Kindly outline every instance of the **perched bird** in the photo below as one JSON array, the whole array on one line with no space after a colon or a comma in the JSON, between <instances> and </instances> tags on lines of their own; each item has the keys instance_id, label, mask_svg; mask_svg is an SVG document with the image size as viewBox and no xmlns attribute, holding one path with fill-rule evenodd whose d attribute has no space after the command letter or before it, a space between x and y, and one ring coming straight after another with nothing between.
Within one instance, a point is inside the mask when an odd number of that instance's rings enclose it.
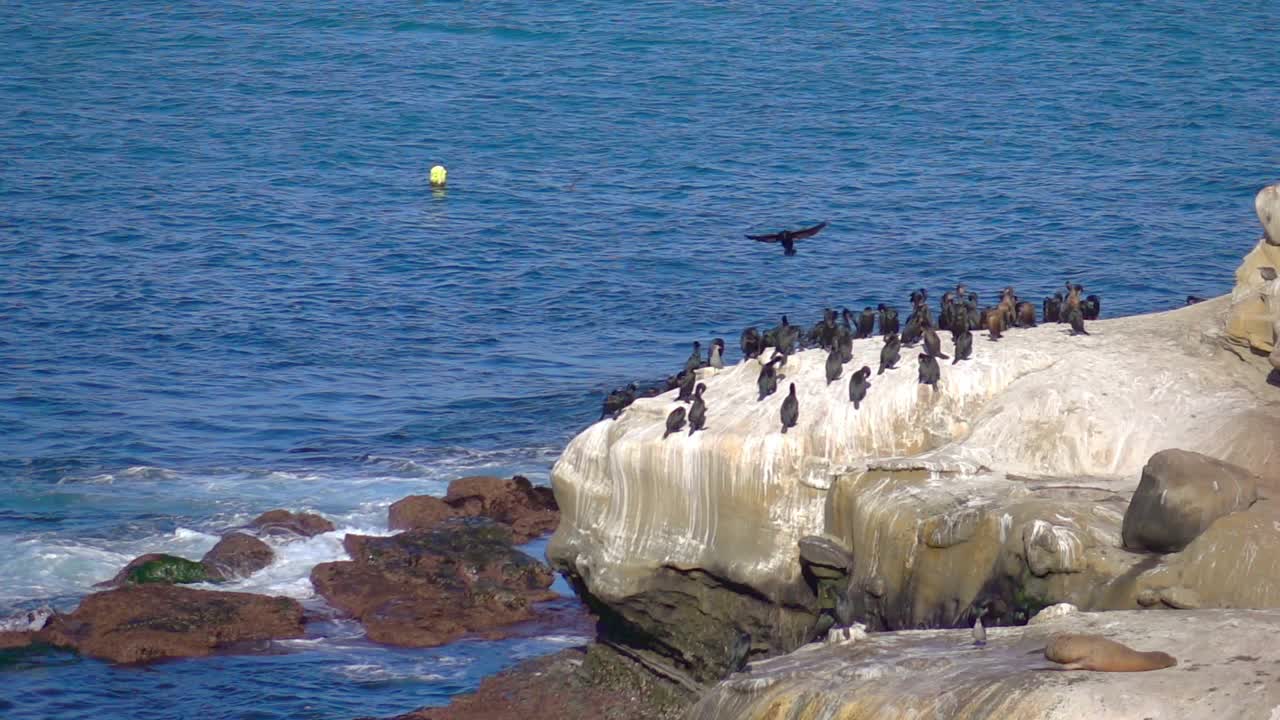
<instances>
[{"instance_id":1,"label":"perched bird","mask_svg":"<svg viewBox=\"0 0 1280 720\"><path fill-rule=\"evenodd\" d=\"M721 338L715 338L712 343L709 360L709 365L713 368L722 369L726 366L723 360L723 355L725 348L725 341Z\"/></svg>"},{"instance_id":2,"label":"perched bird","mask_svg":"<svg viewBox=\"0 0 1280 720\"><path fill-rule=\"evenodd\" d=\"M1100 316L1100 298L1095 294L1089 294L1081 304L1081 309L1085 320L1097 320Z\"/></svg>"},{"instance_id":3,"label":"perched bird","mask_svg":"<svg viewBox=\"0 0 1280 720\"><path fill-rule=\"evenodd\" d=\"M857 338L867 338L871 337L874 331L876 312L869 307L865 307L858 318L857 325Z\"/></svg>"},{"instance_id":4,"label":"perched bird","mask_svg":"<svg viewBox=\"0 0 1280 720\"><path fill-rule=\"evenodd\" d=\"M854 403L855 409L859 409L861 401L865 399L870 384L868 380L871 372L869 367L864 366L852 375L849 386L849 399Z\"/></svg>"},{"instance_id":5,"label":"perched bird","mask_svg":"<svg viewBox=\"0 0 1280 720\"><path fill-rule=\"evenodd\" d=\"M702 383L698 383L692 404L688 412L689 431L690 437L698 430L704 429L706 418L706 406L702 396L706 389L706 385Z\"/></svg>"},{"instance_id":6,"label":"perched bird","mask_svg":"<svg viewBox=\"0 0 1280 720\"><path fill-rule=\"evenodd\" d=\"M706 365L702 359L700 342L694 341L692 347L692 353L686 361L683 369L687 372L692 372Z\"/></svg>"},{"instance_id":7,"label":"perched bird","mask_svg":"<svg viewBox=\"0 0 1280 720\"><path fill-rule=\"evenodd\" d=\"M972 355L973 337L971 331L966 327L959 333L954 336L955 349L954 354L953 365L962 360L966 360L970 359Z\"/></svg>"},{"instance_id":8,"label":"perched bird","mask_svg":"<svg viewBox=\"0 0 1280 720\"><path fill-rule=\"evenodd\" d=\"M900 330L897 310L882 303L878 305L879 315L880 333L886 336L890 334L896 333Z\"/></svg>"},{"instance_id":9,"label":"perched bird","mask_svg":"<svg viewBox=\"0 0 1280 720\"><path fill-rule=\"evenodd\" d=\"M798 418L798 401L795 383L791 383L788 397L784 401L781 407L780 414L782 426L781 432L785 434L787 429L796 425Z\"/></svg>"},{"instance_id":10,"label":"perched bird","mask_svg":"<svg viewBox=\"0 0 1280 720\"><path fill-rule=\"evenodd\" d=\"M901 344L905 346L910 346L919 341L923 334L922 320L919 314L913 313L908 319L902 331L900 338Z\"/></svg>"},{"instance_id":11,"label":"perched bird","mask_svg":"<svg viewBox=\"0 0 1280 720\"><path fill-rule=\"evenodd\" d=\"M1078 307L1069 311L1068 321L1071 326L1071 335L1075 335L1080 334L1089 335L1085 328L1083 311Z\"/></svg>"},{"instance_id":12,"label":"perched bird","mask_svg":"<svg viewBox=\"0 0 1280 720\"><path fill-rule=\"evenodd\" d=\"M796 241L814 236L827 226L827 222L823 222L817 225L799 230L785 230L777 233L762 235L745 235L749 239L762 242L781 243L784 249L784 255L791 256L796 254L794 243Z\"/></svg>"},{"instance_id":13,"label":"perched bird","mask_svg":"<svg viewBox=\"0 0 1280 720\"><path fill-rule=\"evenodd\" d=\"M745 359L751 359L759 356L763 351L764 345L763 340L757 328L753 327L749 327L744 329L740 337L740 348Z\"/></svg>"},{"instance_id":14,"label":"perched bird","mask_svg":"<svg viewBox=\"0 0 1280 720\"><path fill-rule=\"evenodd\" d=\"M1202 297L1192 295L1188 295L1186 299L1186 304L1187 306L1200 303L1205 301L1206 299Z\"/></svg>"},{"instance_id":15,"label":"perched bird","mask_svg":"<svg viewBox=\"0 0 1280 720\"><path fill-rule=\"evenodd\" d=\"M919 361L919 365L918 380L919 384L929 385L935 390L940 377L940 369L936 359L932 356L922 352L918 357Z\"/></svg>"},{"instance_id":16,"label":"perched bird","mask_svg":"<svg viewBox=\"0 0 1280 720\"><path fill-rule=\"evenodd\" d=\"M841 354L838 349L833 348L828 353L825 363L825 372L828 385L841 376L843 368Z\"/></svg>"},{"instance_id":17,"label":"perched bird","mask_svg":"<svg viewBox=\"0 0 1280 720\"><path fill-rule=\"evenodd\" d=\"M842 326L837 329L835 344L835 348L839 351L842 363L847 363L851 361L852 357L852 346L853 336L848 328Z\"/></svg>"},{"instance_id":18,"label":"perched bird","mask_svg":"<svg viewBox=\"0 0 1280 720\"><path fill-rule=\"evenodd\" d=\"M758 390L759 392L758 400L762 400L776 391L777 387L777 372L775 366L776 363L780 363L784 358L779 355L775 355L769 362L763 365L757 379Z\"/></svg>"},{"instance_id":19,"label":"perched bird","mask_svg":"<svg viewBox=\"0 0 1280 720\"><path fill-rule=\"evenodd\" d=\"M980 615L975 622L972 633L975 646L982 647L987 644L987 636L985 628L981 621Z\"/></svg>"},{"instance_id":20,"label":"perched bird","mask_svg":"<svg viewBox=\"0 0 1280 720\"><path fill-rule=\"evenodd\" d=\"M685 408L681 407L676 407L668 416L666 422L666 430L663 436L664 441L670 435L681 430L685 424L686 412Z\"/></svg>"},{"instance_id":21,"label":"perched bird","mask_svg":"<svg viewBox=\"0 0 1280 720\"><path fill-rule=\"evenodd\" d=\"M599 419L612 418L617 418L625 408L629 406L635 399L638 388L635 383L630 383L626 387L614 390L607 395L603 403L602 413Z\"/></svg>"},{"instance_id":22,"label":"perched bird","mask_svg":"<svg viewBox=\"0 0 1280 720\"><path fill-rule=\"evenodd\" d=\"M690 402L692 399L696 381L696 373L692 371L682 371L679 384L679 392L677 398L677 402Z\"/></svg>"},{"instance_id":23,"label":"perched bird","mask_svg":"<svg viewBox=\"0 0 1280 720\"><path fill-rule=\"evenodd\" d=\"M925 353L937 358L946 359L951 359L946 355L941 352L941 341L936 332L932 328L926 327L923 331L923 344Z\"/></svg>"},{"instance_id":24,"label":"perched bird","mask_svg":"<svg viewBox=\"0 0 1280 720\"><path fill-rule=\"evenodd\" d=\"M885 336L884 345L881 351L879 369L877 374L883 374L886 369L894 369L900 358L900 339L896 333L891 333Z\"/></svg>"},{"instance_id":25,"label":"perched bird","mask_svg":"<svg viewBox=\"0 0 1280 720\"><path fill-rule=\"evenodd\" d=\"M1034 306L1031 302L1016 302L1016 324L1020 327L1029 328L1036 326Z\"/></svg>"},{"instance_id":26,"label":"perched bird","mask_svg":"<svg viewBox=\"0 0 1280 720\"><path fill-rule=\"evenodd\" d=\"M1063 299L1061 292L1057 292L1051 297L1046 297L1043 302L1043 322L1048 323L1052 322L1054 323L1061 322L1061 310Z\"/></svg>"}]
</instances>

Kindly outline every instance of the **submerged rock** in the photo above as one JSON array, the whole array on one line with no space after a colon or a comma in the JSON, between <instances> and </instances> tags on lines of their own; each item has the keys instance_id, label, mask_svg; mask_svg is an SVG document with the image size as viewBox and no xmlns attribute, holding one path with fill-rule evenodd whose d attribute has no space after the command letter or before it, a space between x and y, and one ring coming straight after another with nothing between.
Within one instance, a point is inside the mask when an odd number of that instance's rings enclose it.
<instances>
[{"instance_id":1,"label":"submerged rock","mask_svg":"<svg viewBox=\"0 0 1280 720\"><path fill-rule=\"evenodd\" d=\"M262 540L240 532L235 532L224 536L212 549L203 556L200 562L205 567L210 580L219 581L248 576L270 565L274 558L274 551Z\"/></svg>"},{"instance_id":2,"label":"submerged rock","mask_svg":"<svg viewBox=\"0 0 1280 720\"><path fill-rule=\"evenodd\" d=\"M138 557L131 561L111 579L96 586L112 588L132 584L178 584L204 582L210 580L208 569L199 562L172 555L157 553L149 553Z\"/></svg>"},{"instance_id":3,"label":"submerged rock","mask_svg":"<svg viewBox=\"0 0 1280 720\"><path fill-rule=\"evenodd\" d=\"M1124 544L1127 548L1165 553L1180 551L1219 518L1230 513L1246 509L1257 500L1256 476L1241 468L1201 454L1172 449L1155 453L1143 469L1140 482L1126 510L1122 531Z\"/></svg>"},{"instance_id":4,"label":"submerged rock","mask_svg":"<svg viewBox=\"0 0 1280 720\"><path fill-rule=\"evenodd\" d=\"M234 644L300 637L303 633L302 606L291 598L192 589L168 585L125 586L87 596L73 613L54 615L34 637L36 641L73 649L85 655L121 663L143 662L165 658L202 656Z\"/></svg>"},{"instance_id":5,"label":"submerged rock","mask_svg":"<svg viewBox=\"0 0 1280 720\"><path fill-rule=\"evenodd\" d=\"M343 544L353 560L319 564L311 572L312 585L329 603L359 619L371 640L392 645L422 647L446 644L469 632L484 632L533 617L532 603L557 597L549 588L554 578L550 568L513 548L511 530L483 519L455 519L429 530L414 530L387 537L347 535Z\"/></svg>"},{"instance_id":6,"label":"submerged rock","mask_svg":"<svg viewBox=\"0 0 1280 720\"><path fill-rule=\"evenodd\" d=\"M289 511L281 509L277 509L263 513L249 523L247 527L268 535L295 535L303 537L311 537L327 532L333 531L335 527L332 522L314 513Z\"/></svg>"}]
</instances>

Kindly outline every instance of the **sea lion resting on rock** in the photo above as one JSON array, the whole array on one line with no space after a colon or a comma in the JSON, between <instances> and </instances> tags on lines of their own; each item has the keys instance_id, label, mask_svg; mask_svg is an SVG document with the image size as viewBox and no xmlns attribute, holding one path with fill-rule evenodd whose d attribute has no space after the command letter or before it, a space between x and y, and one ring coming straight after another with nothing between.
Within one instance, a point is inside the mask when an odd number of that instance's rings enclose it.
<instances>
[{"instance_id":1,"label":"sea lion resting on rock","mask_svg":"<svg viewBox=\"0 0 1280 720\"><path fill-rule=\"evenodd\" d=\"M1051 637L1044 651L1045 657L1051 661L1062 664L1064 670L1086 670L1106 672L1135 672L1157 670L1178 665L1176 659L1167 653L1155 651L1138 651L1098 635L1088 634L1058 634Z\"/></svg>"}]
</instances>

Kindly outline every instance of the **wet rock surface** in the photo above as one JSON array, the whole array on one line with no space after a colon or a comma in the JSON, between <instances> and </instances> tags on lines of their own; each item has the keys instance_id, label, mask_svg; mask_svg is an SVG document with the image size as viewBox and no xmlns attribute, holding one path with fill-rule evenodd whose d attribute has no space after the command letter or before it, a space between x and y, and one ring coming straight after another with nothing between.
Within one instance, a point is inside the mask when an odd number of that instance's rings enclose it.
<instances>
[{"instance_id":1,"label":"wet rock surface","mask_svg":"<svg viewBox=\"0 0 1280 720\"><path fill-rule=\"evenodd\" d=\"M448 706L422 709L398 716L393 720L677 720L692 701L691 697L652 678L631 672L606 650L597 646L568 649L555 654L527 661L485 680L475 693L456 697Z\"/></svg>"},{"instance_id":2,"label":"wet rock surface","mask_svg":"<svg viewBox=\"0 0 1280 720\"><path fill-rule=\"evenodd\" d=\"M335 527L331 521L314 513L296 512L281 509L277 509L263 513L250 522L247 527L265 535L294 535L302 537L313 537L320 534L333 531Z\"/></svg>"},{"instance_id":3,"label":"wet rock surface","mask_svg":"<svg viewBox=\"0 0 1280 720\"><path fill-rule=\"evenodd\" d=\"M121 663L144 662L166 658L203 656L232 645L250 643L257 647L274 639L302 637L303 631L303 610L298 602L289 598L202 590L159 584L124 587L94 594L85 598L73 613L53 615L43 629L31 635L34 641L76 650L84 655Z\"/></svg>"},{"instance_id":4,"label":"wet rock surface","mask_svg":"<svg viewBox=\"0 0 1280 720\"><path fill-rule=\"evenodd\" d=\"M484 517L509 527L517 544L524 543L555 530L559 520L559 512L551 488L535 487L523 475L505 479L488 476L469 476L451 482L444 498L425 495L409 496L393 504L389 510L389 527L394 530L413 529L430 529L452 518Z\"/></svg>"},{"instance_id":5,"label":"wet rock surface","mask_svg":"<svg viewBox=\"0 0 1280 720\"><path fill-rule=\"evenodd\" d=\"M159 553L149 553L138 557L131 561L112 578L97 585L97 587L112 588L132 585L156 583L161 584L177 584L202 582L210 580L208 569L201 563L177 556Z\"/></svg>"},{"instance_id":6,"label":"wet rock surface","mask_svg":"<svg viewBox=\"0 0 1280 720\"><path fill-rule=\"evenodd\" d=\"M206 569L208 578L213 581L220 581L248 576L268 566L274 558L274 551L262 540L244 533L236 532L224 536L215 546L203 556L200 562Z\"/></svg>"},{"instance_id":7,"label":"wet rock surface","mask_svg":"<svg viewBox=\"0 0 1280 720\"><path fill-rule=\"evenodd\" d=\"M433 529L408 531L388 537L346 535L344 546L353 560L319 564L312 570L311 581L317 591L331 604L359 619L371 640L392 645L419 647L441 645L471 632L494 633L503 626L532 618L534 602L556 598L549 588L554 578L550 568L513 548L510 529L479 517L449 520Z\"/></svg>"}]
</instances>

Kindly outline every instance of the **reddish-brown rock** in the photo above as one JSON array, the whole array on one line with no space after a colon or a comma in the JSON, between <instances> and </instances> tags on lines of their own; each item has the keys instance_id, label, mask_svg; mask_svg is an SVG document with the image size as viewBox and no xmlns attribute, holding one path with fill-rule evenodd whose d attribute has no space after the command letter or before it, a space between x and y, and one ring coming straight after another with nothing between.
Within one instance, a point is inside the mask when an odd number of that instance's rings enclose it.
<instances>
[{"instance_id":1,"label":"reddish-brown rock","mask_svg":"<svg viewBox=\"0 0 1280 720\"><path fill-rule=\"evenodd\" d=\"M84 655L124 663L144 662L163 658L205 656L224 646L240 643L299 637L303 634L303 610L298 602L290 598L192 589L172 585L153 584L127 587L88 595L74 612L66 615L54 615L36 636L37 641L74 649Z\"/></svg>"},{"instance_id":2,"label":"reddish-brown rock","mask_svg":"<svg viewBox=\"0 0 1280 720\"><path fill-rule=\"evenodd\" d=\"M391 530L430 529L451 518L459 516L461 513L438 497L427 495L416 495L406 497L392 504L388 513L388 525Z\"/></svg>"},{"instance_id":3,"label":"reddish-brown rock","mask_svg":"<svg viewBox=\"0 0 1280 720\"><path fill-rule=\"evenodd\" d=\"M0 631L0 650L25 647L31 644L35 641L35 633L31 631Z\"/></svg>"},{"instance_id":4,"label":"reddish-brown rock","mask_svg":"<svg viewBox=\"0 0 1280 720\"><path fill-rule=\"evenodd\" d=\"M512 548L509 529L479 518L450 520L433 529L409 531L388 537L347 535L343 545L354 560L319 564L312 570L311 581L316 589L329 603L361 620L371 641L418 648L448 643L468 632L486 632L533 617L532 603L557 597L548 589L554 577L549 567Z\"/></svg>"},{"instance_id":5,"label":"reddish-brown rock","mask_svg":"<svg viewBox=\"0 0 1280 720\"><path fill-rule=\"evenodd\" d=\"M264 542L257 538L243 533L235 532L224 536L201 560L201 564L205 566L210 580L218 581L247 576L268 566L274 558L274 551Z\"/></svg>"},{"instance_id":6,"label":"reddish-brown rock","mask_svg":"<svg viewBox=\"0 0 1280 720\"><path fill-rule=\"evenodd\" d=\"M303 512L296 513L281 509L266 512L251 521L247 527L255 529L264 534L272 535L291 534L307 537L312 537L321 533L333 531L335 527L332 522L316 514Z\"/></svg>"},{"instance_id":7,"label":"reddish-brown rock","mask_svg":"<svg viewBox=\"0 0 1280 720\"><path fill-rule=\"evenodd\" d=\"M533 486L530 481L522 476L506 479L484 476L471 476L451 482L443 502L465 515L486 517L511 527L517 543L523 543L555 530L559 520L558 507L550 488Z\"/></svg>"}]
</instances>

